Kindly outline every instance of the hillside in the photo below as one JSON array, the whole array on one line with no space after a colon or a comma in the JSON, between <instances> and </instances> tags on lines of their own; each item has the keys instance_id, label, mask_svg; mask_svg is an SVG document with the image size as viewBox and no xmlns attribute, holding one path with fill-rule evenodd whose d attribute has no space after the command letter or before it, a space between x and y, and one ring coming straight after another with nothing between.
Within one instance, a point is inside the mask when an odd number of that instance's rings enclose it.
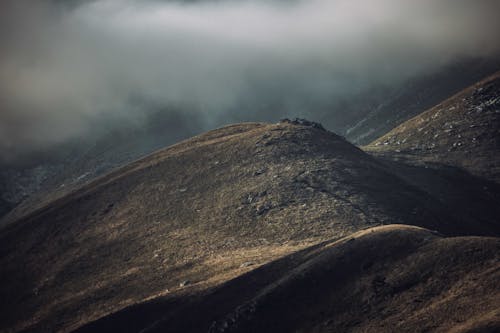
<instances>
[{"instance_id":1,"label":"hillside","mask_svg":"<svg viewBox=\"0 0 500 333\"><path fill-rule=\"evenodd\" d=\"M500 242L498 238L461 237L457 238L443 238L425 229L399 225L392 225L367 229L340 240L309 248L257 269L208 292L179 296L173 299L161 298L131 307L81 328L78 332L107 332L117 330L124 332L344 332L493 332L500 327L500 289L497 282L500 277Z\"/></svg>"},{"instance_id":2,"label":"hillside","mask_svg":"<svg viewBox=\"0 0 500 333\"><path fill-rule=\"evenodd\" d=\"M145 119L138 124L121 121L108 121L110 128L105 131L101 130L82 138L78 138L39 152L33 156L29 156L22 160L12 164L0 162L0 196L5 202L5 213L11 212L11 216L7 216L6 220L18 219L18 214L47 204L47 196L62 196L71 192L99 176L109 172L113 169L129 163L154 151L202 132L201 126L190 112L162 108L156 112L150 111L151 106L144 106ZM0 213L0 218L5 214Z\"/></svg>"},{"instance_id":3,"label":"hillside","mask_svg":"<svg viewBox=\"0 0 500 333\"><path fill-rule=\"evenodd\" d=\"M358 116L355 122L347 124L347 129L339 128L340 132L345 134L349 141L361 145L365 145L390 131L395 127L431 108L448 98L488 76L493 74L500 69L500 61L496 59L479 61L475 60L462 61L449 66L437 72L415 78L400 85L397 89L380 94L380 96L374 95L375 99L370 98L371 96L359 96L358 102L346 104L349 115L353 113ZM355 105L365 103L364 108ZM353 103L355 107L351 110Z\"/></svg>"},{"instance_id":4,"label":"hillside","mask_svg":"<svg viewBox=\"0 0 500 333\"><path fill-rule=\"evenodd\" d=\"M436 106L402 124L364 148L374 154L392 159L405 160L415 163L438 163L461 168L477 176L500 182L500 71L491 76L466 89Z\"/></svg>"},{"instance_id":5,"label":"hillside","mask_svg":"<svg viewBox=\"0 0 500 333\"><path fill-rule=\"evenodd\" d=\"M0 217L14 207L13 215L8 220L17 219L20 212L45 205L47 195L56 191L63 195L68 193L99 176L156 150L202 132L215 124L207 126L192 110L169 106L163 106L141 101L140 106L145 119L138 124L117 119L106 119L92 127L100 129L87 135L56 146L29 154L20 162L12 164L0 162ZM361 92L353 96L338 97L325 105L316 105L313 100L306 103L303 111L294 111L293 115L319 120L327 128L343 135L350 141L359 144L366 144L408 119L499 69L500 63L497 59L471 59L456 63L431 74L421 75L395 87L380 87ZM289 116L287 101L279 99L268 105L256 108L253 103L244 103L233 113L223 114L216 123L220 125L230 122L239 122L252 120L274 122L283 117ZM106 124L106 130L102 131L102 123Z\"/></svg>"},{"instance_id":6,"label":"hillside","mask_svg":"<svg viewBox=\"0 0 500 333\"><path fill-rule=\"evenodd\" d=\"M341 238L359 230L383 224L400 223L421 226L450 235L499 235L497 202L500 191L493 186L488 194L478 190L464 192L460 198L439 199L396 175L386 166L333 133L326 131L316 124L302 121L285 121L277 124L252 123L229 126L209 132L164 149L115 171L33 212L0 230L0 279L4 330L67 331L136 303L164 295L176 295L207 290L258 266L314 244ZM470 208L449 206L464 201L473 202ZM455 181L435 175L444 187ZM473 188L481 186L460 173L461 179L469 182Z\"/></svg>"}]
</instances>

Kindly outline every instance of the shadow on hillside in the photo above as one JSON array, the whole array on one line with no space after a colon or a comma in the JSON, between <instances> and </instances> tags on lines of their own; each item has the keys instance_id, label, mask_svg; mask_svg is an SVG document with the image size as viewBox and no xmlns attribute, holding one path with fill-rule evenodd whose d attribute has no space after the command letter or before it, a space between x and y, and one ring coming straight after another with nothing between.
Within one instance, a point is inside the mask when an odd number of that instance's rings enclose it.
<instances>
[{"instance_id":1,"label":"shadow on hillside","mask_svg":"<svg viewBox=\"0 0 500 333\"><path fill-rule=\"evenodd\" d=\"M330 332L349 331L356 327L359 331L392 332L396 324L404 331L433 331L438 328L445 330L459 327L465 318L472 331L491 332L500 327L497 319L483 316L487 312L477 299L485 300L489 310L495 308L495 288L498 276L491 273L491 266L483 264L498 259L499 239L473 237L443 238L426 229L400 225L391 225L369 229L356 233L331 246L324 243L292 254L247 273L209 291L183 296L158 299L130 307L80 328L76 332L283 332L301 331ZM470 274L481 278L470 281L466 276Z\"/></svg>"},{"instance_id":2,"label":"shadow on hillside","mask_svg":"<svg viewBox=\"0 0 500 333\"><path fill-rule=\"evenodd\" d=\"M500 214L500 185L490 180L473 175L467 171L457 167L435 163L417 164L411 159L396 160L392 154L375 154L376 158L383 163L396 175L407 183L424 192L442 204L447 213L456 221L450 234L445 230L438 230L450 235L500 236L500 226L497 221Z\"/></svg>"},{"instance_id":3,"label":"shadow on hillside","mask_svg":"<svg viewBox=\"0 0 500 333\"><path fill-rule=\"evenodd\" d=\"M117 312L104 317L85 325L73 332L77 333L110 332L139 332L152 328L158 323L168 322L170 318L175 318L175 322L184 325L188 325L190 330L204 332L214 320L220 319L240 304L254 297L256 292L266 286L272 281L277 280L283 276L288 268L299 265L308 259L316 250L335 240L333 240L312 246L266 264L212 289L196 294L190 294L178 296L165 296L127 307ZM211 312L191 312L192 308L211 309ZM236 297L227 297L232 294Z\"/></svg>"}]
</instances>

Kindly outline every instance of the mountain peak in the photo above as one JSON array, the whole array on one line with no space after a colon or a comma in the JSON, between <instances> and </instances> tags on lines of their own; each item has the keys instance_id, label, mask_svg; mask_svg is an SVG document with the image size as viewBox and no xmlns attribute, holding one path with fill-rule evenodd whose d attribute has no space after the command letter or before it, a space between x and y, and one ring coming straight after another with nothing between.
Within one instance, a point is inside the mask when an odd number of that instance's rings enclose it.
<instances>
[{"instance_id":1,"label":"mountain peak","mask_svg":"<svg viewBox=\"0 0 500 333\"><path fill-rule=\"evenodd\" d=\"M301 118L292 118L294 119L282 118L284 119L280 119L280 123L287 123L297 125L306 126L322 130L325 130L321 123L311 121Z\"/></svg>"}]
</instances>

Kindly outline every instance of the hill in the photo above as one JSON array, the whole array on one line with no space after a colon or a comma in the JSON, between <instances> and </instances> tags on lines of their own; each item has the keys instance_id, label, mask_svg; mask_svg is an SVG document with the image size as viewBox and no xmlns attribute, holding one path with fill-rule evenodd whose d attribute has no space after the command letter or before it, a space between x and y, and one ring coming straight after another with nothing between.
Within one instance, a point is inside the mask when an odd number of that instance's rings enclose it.
<instances>
[{"instance_id":1,"label":"hill","mask_svg":"<svg viewBox=\"0 0 500 333\"><path fill-rule=\"evenodd\" d=\"M0 279L4 330L67 331L131 305L163 295L178 295L184 292L183 281L189 281L190 290L207 290L258 266L293 252L328 240L337 239L369 227L393 223L418 225L450 235L499 235L498 206L490 204L500 192L493 186L495 197L480 191L464 192L460 199L478 203L465 213L463 208L451 208L446 200L440 200L396 175L388 167L333 133L326 131L316 124L303 121L284 121L277 124L249 123L229 126L209 132L164 149L104 176L63 197L55 197L49 204L0 229ZM475 186L480 186L465 176L459 176ZM439 178L443 184L451 184L451 180Z\"/></svg>"},{"instance_id":2,"label":"hill","mask_svg":"<svg viewBox=\"0 0 500 333\"><path fill-rule=\"evenodd\" d=\"M359 96L357 103L350 101L346 106L350 117L358 117L347 124L347 128L333 128L343 133L351 142L361 145L366 145L408 120L435 106L439 103L488 76L493 74L500 69L500 62L497 58L493 60L472 60L457 62L434 73L423 75L405 82L395 89L379 94Z\"/></svg>"},{"instance_id":3,"label":"hill","mask_svg":"<svg viewBox=\"0 0 500 333\"><path fill-rule=\"evenodd\" d=\"M500 182L500 72L497 73L479 82L423 113L407 121L373 142L363 149L379 156L388 157L392 159L406 160L413 163L438 163L461 168L477 176L486 178L496 182Z\"/></svg>"},{"instance_id":4,"label":"hill","mask_svg":"<svg viewBox=\"0 0 500 333\"><path fill-rule=\"evenodd\" d=\"M104 119L92 126L95 130L85 136L45 149L38 149L15 163L0 162L0 216L14 208L15 210L7 220L17 219L20 212L47 204L46 197L55 191L63 195L67 194L86 183L114 169L161 148L200 133L215 125L205 125L198 115L188 108L160 105L139 99L139 103L143 119L138 123L121 119ZM488 75L498 70L500 66L498 59L472 59L452 64L432 74L421 75L397 86L379 87L343 97L318 105L314 100L304 101L304 109L292 115L311 118L321 121L327 128L344 135L348 140L357 144L366 144L408 119ZM276 122L280 117L291 116L287 99L277 96L277 100L256 108L253 103L245 103L216 121L217 125L251 120Z\"/></svg>"},{"instance_id":5,"label":"hill","mask_svg":"<svg viewBox=\"0 0 500 333\"><path fill-rule=\"evenodd\" d=\"M9 162L0 161L0 201L5 200L4 213L11 212L11 216L7 216L4 220L12 220L18 218L19 213L47 204L47 198L55 195L64 196L96 178L105 174L116 168L124 165L175 142L194 136L202 131L201 125L196 121L196 117L186 110L182 112L173 108L161 108L155 112L150 110L154 106L144 106L144 120L137 123L124 121L120 119L111 119L102 122L109 125L106 131L102 129L103 124L96 124L97 130L84 137L79 137L70 141L29 154L22 159ZM4 215L0 210L0 218Z\"/></svg>"},{"instance_id":6,"label":"hill","mask_svg":"<svg viewBox=\"0 0 500 333\"><path fill-rule=\"evenodd\" d=\"M340 240L309 248L257 269L208 292L183 295L173 299L161 298L131 307L83 327L76 332L109 332L117 329L123 332L327 332L452 332L493 332L500 327L500 289L497 282L500 277L500 240L496 238L467 237L443 238L427 230L408 226L392 225L367 229Z\"/></svg>"}]
</instances>

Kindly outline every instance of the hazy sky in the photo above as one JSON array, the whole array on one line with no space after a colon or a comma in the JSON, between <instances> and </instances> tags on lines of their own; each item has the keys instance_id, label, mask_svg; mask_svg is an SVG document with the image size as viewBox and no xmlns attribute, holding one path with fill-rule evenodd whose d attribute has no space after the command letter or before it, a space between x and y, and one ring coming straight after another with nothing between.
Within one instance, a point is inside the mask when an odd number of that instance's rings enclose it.
<instances>
[{"instance_id":1,"label":"hazy sky","mask_svg":"<svg viewBox=\"0 0 500 333\"><path fill-rule=\"evenodd\" d=\"M147 114L144 102L187 109L209 128L244 104L247 111L278 100L285 109L279 114L307 113L305 100L322 101L359 92L374 86L395 84L415 75L429 72L464 57L491 56L500 51L500 0L379 0L203 1L189 2L113 0L81 1L79 5L65 6L47 1L3 0L0 6L0 152L7 154L60 142L87 133L103 118L140 124Z\"/></svg>"}]
</instances>

